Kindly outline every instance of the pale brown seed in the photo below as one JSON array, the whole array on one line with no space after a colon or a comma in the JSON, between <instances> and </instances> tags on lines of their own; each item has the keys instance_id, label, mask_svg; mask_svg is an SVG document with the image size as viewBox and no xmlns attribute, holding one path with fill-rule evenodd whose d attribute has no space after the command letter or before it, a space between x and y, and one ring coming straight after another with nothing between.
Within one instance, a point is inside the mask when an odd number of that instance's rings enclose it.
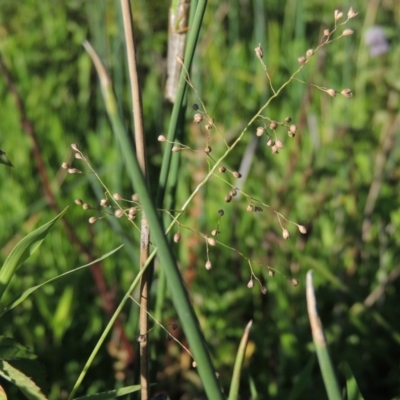
<instances>
[{"instance_id":1,"label":"pale brown seed","mask_svg":"<svg viewBox=\"0 0 400 400\"><path fill-rule=\"evenodd\" d=\"M330 34L330 33L329 29L325 29L323 32L323 36L326 37L324 36L329 36Z\"/></svg>"},{"instance_id":2,"label":"pale brown seed","mask_svg":"<svg viewBox=\"0 0 400 400\"><path fill-rule=\"evenodd\" d=\"M349 29L345 29L342 34L342 36L348 36L353 34L354 32L353 30Z\"/></svg>"},{"instance_id":3,"label":"pale brown seed","mask_svg":"<svg viewBox=\"0 0 400 400\"><path fill-rule=\"evenodd\" d=\"M308 58L310 58L312 55L313 57L314 51L313 49L309 49L308 51L307 49L306 56Z\"/></svg>"},{"instance_id":4,"label":"pale brown seed","mask_svg":"<svg viewBox=\"0 0 400 400\"><path fill-rule=\"evenodd\" d=\"M212 150L210 146L206 146L206 148L204 150L205 153L207 154L211 153Z\"/></svg>"},{"instance_id":5,"label":"pale brown seed","mask_svg":"<svg viewBox=\"0 0 400 400\"><path fill-rule=\"evenodd\" d=\"M220 166L219 168L219 172L221 173L225 173L226 172L226 168L224 166Z\"/></svg>"},{"instance_id":6,"label":"pale brown seed","mask_svg":"<svg viewBox=\"0 0 400 400\"><path fill-rule=\"evenodd\" d=\"M211 231L211 235L213 236L217 236L220 232L216 229L215 229Z\"/></svg>"},{"instance_id":7,"label":"pale brown seed","mask_svg":"<svg viewBox=\"0 0 400 400\"><path fill-rule=\"evenodd\" d=\"M62 169L69 169L70 168L70 164L66 163L68 162L63 162L61 166Z\"/></svg>"},{"instance_id":8,"label":"pale brown seed","mask_svg":"<svg viewBox=\"0 0 400 400\"><path fill-rule=\"evenodd\" d=\"M208 260L205 265L205 267L208 271L209 270L212 268L212 264L210 260Z\"/></svg>"},{"instance_id":9,"label":"pale brown seed","mask_svg":"<svg viewBox=\"0 0 400 400\"><path fill-rule=\"evenodd\" d=\"M84 210L88 210L92 208L91 207L88 203L84 203L82 206L82 207Z\"/></svg>"},{"instance_id":10,"label":"pale brown seed","mask_svg":"<svg viewBox=\"0 0 400 400\"><path fill-rule=\"evenodd\" d=\"M349 19L356 17L358 14L358 12L355 12L353 8L351 7L349 10L347 15Z\"/></svg>"},{"instance_id":11,"label":"pale brown seed","mask_svg":"<svg viewBox=\"0 0 400 400\"><path fill-rule=\"evenodd\" d=\"M83 201L80 199L75 199L75 203L78 205L83 205Z\"/></svg>"},{"instance_id":12,"label":"pale brown seed","mask_svg":"<svg viewBox=\"0 0 400 400\"><path fill-rule=\"evenodd\" d=\"M181 234L178 232L174 235L173 239L175 243L179 243L179 242L181 238Z\"/></svg>"},{"instance_id":13,"label":"pale brown seed","mask_svg":"<svg viewBox=\"0 0 400 400\"><path fill-rule=\"evenodd\" d=\"M100 206L104 207L108 206L108 202L107 199L101 199L100 204Z\"/></svg>"},{"instance_id":14,"label":"pale brown seed","mask_svg":"<svg viewBox=\"0 0 400 400\"><path fill-rule=\"evenodd\" d=\"M221 218L224 214L224 210L220 209L219 211L218 209L218 213Z\"/></svg>"},{"instance_id":15,"label":"pale brown seed","mask_svg":"<svg viewBox=\"0 0 400 400\"><path fill-rule=\"evenodd\" d=\"M279 152L279 150L277 146L276 145L272 145L274 146L271 146L272 153L274 154L278 154Z\"/></svg>"},{"instance_id":16,"label":"pale brown seed","mask_svg":"<svg viewBox=\"0 0 400 400\"><path fill-rule=\"evenodd\" d=\"M340 93L345 97L347 98L351 98L353 94L351 90L352 89L343 89Z\"/></svg>"},{"instance_id":17,"label":"pale brown seed","mask_svg":"<svg viewBox=\"0 0 400 400\"><path fill-rule=\"evenodd\" d=\"M283 141L277 140L276 139L275 145L278 149L282 149L284 146L282 142Z\"/></svg>"},{"instance_id":18,"label":"pale brown seed","mask_svg":"<svg viewBox=\"0 0 400 400\"><path fill-rule=\"evenodd\" d=\"M340 10L335 10L334 16L335 20L336 21L342 18L343 16L343 12L338 11Z\"/></svg>"},{"instance_id":19,"label":"pale brown seed","mask_svg":"<svg viewBox=\"0 0 400 400\"><path fill-rule=\"evenodd\" d=\"M271 121L269 125L269 127L271 130L275 130L276 129L278 125L276 121Z\"/></svg>"},{"instance_id":20,"label":"pale brown seed","mask_svg":"<svg viewBox=\"0 0 400 400\"><path fill-rule=\"evenodd\" d=\"M290 123L292 120L293 119L289 116L285 118L285 122L288 123Z\"/></svg>"},{"instance_id":21,"label":"pale brown seed","mask_svg":"<svg viewBox=\"0 0 400 400\"><path fill-rule=\"evenodd\" d=\"M158 141L161 142L166 142L167 140L167 138L163 135L159 135L158 137Z\"/></svg>"},{"instance_id":22,"label":"pale brown seed","mask_svg":"<svg viewBox=\"0 0 400 400\"><path fill-rule=\"evenodd\" d=\"M298 230L299 228L300 233L305 234L307 233L307 231L306 227L302 225L298 225Z\"/></svg>"},{"instance_id":23,"label":"pale brown seed","mask_svg":"<svg viewBox=\"0 0 400 400\"><path fill-rule=\"evenodd\" d=\"M268 273L270 277L274 277L275 273L276 272L271 269L269 269Z\"/></svg>"},{"instance_id":24,"label":"pale brown seed","mask_svg":"<svg viewBox=\"0 0 400 400\"><path fill-rule=\"evenodd\" d=\"M232 198L233 197L229 194L225 196L225 202L229 203L230 201L231 203Z\"/></svg>"},{"instance_id":25,"label":"pale brown seed","mask_svg":"<svg viewBox=\"0 0 400 400\"><path fill-rule=\"evenodd\" d=\"M203 119L203 115L200 113L195 113L193 119L195 123L200 123Z\"/></svg>"},{"instance_id":26,"label":"pale brown seed","mask_svg":"<svg viewBox=\"0 0 400 400\"><path fill-rule=\"evenodd\" d=\"M114 199L118 201L121 200L122 200L122 196L118 193L114 193L113 196Z\"/></svg>"},{"instance_id":27,"label":"pale brown seed","mask_svg":"<svg viewBox=\"0 0 400 400\"><path fill-rule=\"evenodd\" d=\"M265 128L263 127L258 127L256 131L256 136L261 137L263 134L265 130Z\"/></svg>"},{"instance_id":28,"label":"pale brown seed","mask_svg":"<svg viewBox=\"0 0 400 400\"><path fill-rule=\"evenodd\" d=\"M81 171L75 168L68 168L68 173L73 174L83 173Z\"/></svg>"},{"instance_id":29,"label":"pale brown seed","mask_svg":"<svg viewBox=\"0 0 400 400\"><path fill-rule=\"evenodd\" d=\"M89 219L89 223L92 224L93 224L99 219L96 217L90 217Z\"/></svg>"},{"instance_id":30,"label":"pale brown seed","mask_svg":"<svg viewBox=\"0 0 400 400\"><path fill-rule=\"evenodd\" d=\"M119 209L117 209L116 211L115 209L114 216L117 218L119 218L123 216L124 214L123 210Z\"/></svg>"},{"instance_id":31,"label":"pale brown seed","mask_svg":"<svg viewBox=\"0 0 400 400\"><path fill-rule=\"evenodd\" d=\"M260 44L254 49L254 50L257 57L257 58L262 59L263 57L263 51Z\"/></svg>"},{"instance_id":32,"label":"pale brown seed","mask_svg":"<svg viewBox=\"0 0 400 400\"><path fill-rule=\"evenodd\" d=\"M297 279L293 278L291 281L292 285L296 287L297 285L298 287L299 281Z\"/></svg>"},{"instance_id":33,"label":"pale brown seed","mask_svg":"<svg viewBox=\"0 0 400 400\"><path fill-rule=\"evenodd\" d=\"M214 238L208 237L207 236L207 241L209 245L214 246L216 245L216 240Z\"/></svg>"},{"instance_id":34,"label":"pale brown seed","mask_svg":"<svg viewBox=\"0 0 400 400\"><path fill-rule=\"evenodd\" d=\"M248 212L253 212L254 210L254 206L250 204L249 204L246 209Z\"/></svg>"},{"instance_id":35,"label":"pale brown seed","mask_svg":"<svg viewBox=\"0 0 400 400\"><path fill-rule=\"evenodd\" d=\"M76 159L83 159L84 158L81 153L75 153L74 155Z\"/></svg>"},{"instance_id":36,"label":"pale brown seed","mask_svg":"<svg viewBox=\"0 0 400 400\"><path fill-rule=\"evenodd\" d=\"M327 89L326 92L328 94L332 97L336 97L336 91L333 89Z\"/></svg>"},{"instance_id":37,"label":"pale brown seed","mask_svg":"<svg viewBox=\"0 0 400 400\"><path fill-rule=\"evenodd\" d=\"M272 147L275 143L271 138L269 138L266 143L268 147Z\"/></svg>"},{"instance_id":38,"label":"pale brown seed","mask_svg":"<svg viewBox=\"0 0 400 400\"><path fill-rule=\"evenodd\" d=\"M181 147L179 146L173 146L171 151L174 152L179 152L181 149Z\"/></svg>"},{"instance_id":39,"label":"pale brown seed","mask_svg":"<svg viewBox=\"0 0 400 400\"><path fill-rule=\"evenodd\" d=\"M251 278L247 284L247 287L251 289L252 287L253 289L254 283L252 279Z\"/></svg>"},{"instance_id":40,"label":"pale brown seed","mask_svg":"<svg viewBox=\"0 0 400 400\"><path fill-rule=\"evenodd\" d=\"M290 236L290 234L288 230L284 228L283 227L282 234L283 237L286 241Z\"/></svg>"},{"instance_id":41,"label":"pale brown seed","mask_svg":"<svg viewBox=\"0 0 400 400\"><path fill-rule=\"evenodd\" d=\"M262 294L266 295L265 294L267 293L267 289L264 285L261 289Z\"/></svg>"},{"instance_id":42,"label":"pale brown seed","mask_svg":"<svg viewBox=\"0 0 400 400\"><path fill-rule=\"evenodd\" d=\"M303 56L302 56L298 58L298 62L300 65L304 65L306 62L306 58Z\"/></svg>"},{"instance_id":43,"label":"pale brown seed","mask_svg":"<svg viewBox=\"0 0 400 400\"><path fill-rule=\"evenodd\" d=\"M232 173L233 175L236 179L241 178L242 175L239 173L241 172L235 171Z\"/></svg>"},{"instance_id":44,"label":"pale brown seed","mask_svg":"<svg viewBox=\"0 0 400 400\"><path fill-rule=\"evenodd\" d=\"M76 144L71 144L71 148L75 151L79 151L79 150Z\"/></svg>"}]
</instances>

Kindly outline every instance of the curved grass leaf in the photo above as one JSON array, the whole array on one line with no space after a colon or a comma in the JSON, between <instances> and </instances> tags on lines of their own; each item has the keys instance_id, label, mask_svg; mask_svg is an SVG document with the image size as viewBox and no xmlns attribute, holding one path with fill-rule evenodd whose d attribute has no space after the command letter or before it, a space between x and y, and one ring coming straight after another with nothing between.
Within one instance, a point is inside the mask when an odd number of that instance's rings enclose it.
<instances>
[{"instance_id":1,"label":"curved grass leaf","mask_svg":"<svg viewBox=\"0 0 400 400\"><path fill-rule=\"evenodd\" d=\"M7 361L0 361L0 376L17 386L25 396L28 400L47 400L47 397L43 394L41 390L35 383L32 379L18 369L13 366Z\"/></svg>"},{"instance_id":2,"label":"curved grass leaf","mask_svg":"<svg viewBox=\"0 0 400 400\"><path fill-rule=\"evenodd\" d=\"M105 392L89 395L73 399L76 400L103 400L114 399L118 397L126 395L140 390L140 385L131 385L133 386L129 386Z\"/></svg>"},{"instance_id":3,"label":"curved grass leaf","mask_svg":"<svg viewBox=\"0 0 400 400\"><path fill-rule=\"evenodd\" d=\"M359 389L358 385L350 367L347 363L344 363L343 367L346 378L347 400L364 400L364 399Z\"/></svg>"},{"instance_id":4,"label":"curved grass leaf","mask_svg":"<svg viewBox=\"0 0 400 400\"><path fill-rule=\"evenodd\" d=\"M32 287L26 290L20 295L15 299L0 312L0 317L8 311L12 309L21 303L31 294L38 289L45 285L56 281L66 276L76 272L93 264L95 264L104 259L108 257L123 247L121 244L120 246L103 255L95 260L87 264L72 270L66 272L62 274L48 280L38 285Z\"/></svg>"},{"instance_id":5,"label":"curved grass leaf","mask_svg":"<svg viewBox=\"0 0 400 400\"><path fill-rule=\"evenodd\" d=\"M245 329L240 343L235 362L234 367L230 390L228 400L236 400L238 399L241 371L245 355L247 345L249 338L250 331L252 324L251 320L247 325Z\"/></svg>"},{"instance_id":6,"label":"curved grass leaf","mask_svg":"<svg viewBox=\"0 0 400 400\"><path fill-rule=\"evenodd\" d=\"M13 276L18 268L41 244L54 225L65 213L68 207L61 212L61 213L48 223L40 227L22 239L12 250L0 270L0 299L1 299Z\"/></svg>"}]
</instances>

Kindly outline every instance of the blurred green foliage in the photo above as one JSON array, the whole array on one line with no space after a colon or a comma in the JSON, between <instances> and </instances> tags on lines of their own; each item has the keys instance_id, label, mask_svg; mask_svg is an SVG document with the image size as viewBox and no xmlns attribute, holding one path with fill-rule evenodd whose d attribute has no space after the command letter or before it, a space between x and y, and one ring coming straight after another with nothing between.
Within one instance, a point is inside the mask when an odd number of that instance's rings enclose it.
<instances>
[{"instance_id":1,"label":"blurred green foliage","mask_svg":"<svg viewBox=\"0 0 400 400\"><path fill-rule=\"evenodd\" d=\"M242 379L241 396L249 399L251 382L260 399L302 399L327 397L314 354L305 301L305 272L314 268L318 305L336 367L346 362L351 368L364 395L372 400L400 396L400 319L398 314L400 223L399 200L399 138L400 48L398 30L400 15L396 0L381 2L266 1L220 2L210 0L190 77L221 134L230 144L271 94L268 81L253 51L259 42L275 89L297 69L297 58L318 44L324 28L332 27L335 7L346 12L351 5L361 14L347 25L356 33L329 45L298 75L301 80L331 89L352 88L354 98L331 97L315 88L293 81L262 115L279 122L290 115L299 132L292 140L283 129L277 131L285 147L275 156L265 144L265 139L257 140L254 156L249 150L262 119L252 126L224 165L237 171L245 155L251 163L250 174L240 181L246 193L271 206L260 213L249 213L244 195L226 205L224 198L231 188L216 176L201 190L181 220L182 245L176 247L181 266L223 386L228 389L237 347L247 321L254 320ZM0 4L0 57L9 70L34 131L50 189L60 209L80 198L95 207L105 192L85 166L75 160L74 166L88 173L68 176L59 166L74 159L70 144L76 142L112 193L131 196L126 174L104 110L95 73L81 45L88 38L109 68L127 127L132 126L121 15L118 1L24 1L3 0ZM47 371L51 399L62 399L71 388L108 318L89 270L45 288L1 319L1 334L7 334L32 348ZM44 194L43 171L33 155L34 140L28 135L4 75L0 75L0 145L16 168L0 167L0 227L1 262L21 237L55 216ZM167 33L168 3L140 1L132 3L139 57L151 184L155 194L162 150L156 136L166 132L171 107L163 98ZM80 241L95 258L124 242L128 245L118 255L104 261L101 271L115 302L119 300L136 273L138 233L127 222L109 217L89 226L88 217L99 214L72 205L66 217ZM84 257L61 224L55 227L39 251L21 267L5 297L9 300L27 288L84 263ZM201 399L201 386L185 353L160 330L151 333L153 381L172 398ZM183 152L176 203L180 207L208 170L207 157L201 152ZM120 387L110 350L104 349L86 378L82 394ZM389 53L372 58L363 39L367 28L380 25L390 41ZM162 299L160 322L167 326L177 318L156 270L152 302ZM189 106L183 143L200 150L206 146L207 135L202 127L192 123L193 110ZM219 209L226 211L220 220L218 240L237 251L218 245L208 250L213 269L205 271L207 257L205 241L197 232L208 234L217 227ZM137 353L137 305L125 309L124 328ZM269 210L277 210L288 219L307 226L308 234L302 237L295 225L287 225L292 237L284 242L277 217ZM249 290L250 268L239 252L252 259L254 271L269 291L263 296L257 283ZM214 160L225 151L222 137L213 131L210 141ZM137 383L137 356L126 372L126 384ZM11 399L21 398L17 392L5 385ZM189 92L189 104L199 103L193 91ZM292 276L301 283L297 288L290 284ZM272 279L265 265L277 271ZM229 175L222 178L237 184ZM295 392L300 381L304 387Z\"/></svg>"}]
</instances>

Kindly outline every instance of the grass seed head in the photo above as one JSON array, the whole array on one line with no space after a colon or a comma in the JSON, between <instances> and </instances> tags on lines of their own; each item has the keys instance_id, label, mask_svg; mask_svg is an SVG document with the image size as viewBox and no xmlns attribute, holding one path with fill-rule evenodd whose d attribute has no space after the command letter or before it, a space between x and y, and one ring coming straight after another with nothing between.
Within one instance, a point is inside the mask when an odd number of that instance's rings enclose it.
<instances>
[{"instance_id":1,"label":"grass seed head","mask_svg":"<svg viewBox=\"0 0 400 400\"><path fill-rule=\"evenodd\" d=\"M206 148L204 150L205 153L207 154L211 153L212 150L210 146L206 146Z\"/></svg>"},{"instance_id":2,"label":"grass seed head","mask_svg":"<svg viewBox=\"0 0 400 400\"><path fill-rule=\"evenodd\" d=\"M226 168L224 166L220 166L219 168L219 172L221 173L225 173L226 172Z\"/></svg>"},{"instance_id":3,"label":"grass seed head","mask_svg":"<svg viewBox=\"0 0 400 400\"><path fill-rule=\"evenodd\" d=\"M266 143L268 147L272 147L275 143L273 139L269 138Z\"/></svg>"},{"instance_id":4,"label":"grass seed head","mask_svg":"<svg viewBox=\"0 0 400 400\"><path fill-rule=\"evenodd\" d=\"M336 91L333 89L328 89L327 88L326 93L332 97L336 97Z\"/></svg>"},{"instance_id":5,"label":"grass seed head","mask_svg":"<svg viewBox=\"0 0 400 400\"><path fill-rule=\"evenodd\" d=\"M334 15L335 21L337 21L343 17L343 12L338 11L340 10L335 10L335 11Z\"/></svg>"},{"instance_id":6,"label":"grass seed head","mask_svg":"<svg viewBox=\"0 0 400 400\"><path fill-rule=\"evenodd\" d=\"M247 284L247 286L249 289L253 288L254 284L253 278L252 280L251 278Z\"/></svg>"},{"instance_id":7,"label":"grass seed head","mask_svg":"<svg viewBox=\"0 0 400 400\"><path fill-rule=\"evenodd\" d=\"M300 233L305 234L307 233L307 231L306 227L302 225L298 225L298 230L299 228Z\"/></svg>"},{"instance_id":8,"label":"grass seed head","mask_svg":"<svg viewBox=\"0 0 400 400\"><path fill-rule=\"evenodd\" d=\"M229 203L230 201L231 203L232 198L233 197L229 194L225 196L225 202Z\"/></svg>"},{"instance_id":9,"label":"grass seed head","mask_svg":"<svg viewBox=\"0 0 400 400\"><path fill-rule=\"evenodd\" d=\"M181 238L181 235L178 231L176 234L175 232L173 239L175 243L179 243L179 242Z\"/></svg>"},{"instance_id":10,"label":"grass seed head","mask_svg":"<svg viewBox=\"0 0 400 400\"><path fill-rule=\"evenodd\" d=\"M330 33L329 29L325 29L323 32L323 36L325 37L330 35Z\"/></svg>"},{"instance_id":11,"label":"grass seed head","mask_svg":"<svg viewBox=\"0 0 400 400\"><path fill-rule=\"evenodd\" d=\"M246 211L251 212L255 211L254 210L254 206L250 204L249 204L246 209Z\"/></svg>"},{"instance_id":12,"label":"grass seed head","mask_svg":"<svg viewBox=\"0 0 400 400\"><path fill-rule=\"evenodd\" d=\"M70 168L70 164L66 162L63 162L61 166L62 169L68 169Z\"/></svg>"},{"instance_id":13,"label":"grass seed head","mask_svg":"<svg viewBox=\"0 0 400 400\"><path fill-rule=\"evenodd\" d=\"M209 270L212 268L212 264L210 260L207 260L206 265L205 263L205 267L208 271Z\"/></svg>"},{"instance_id":14,"label":"grass seed head","mask_svg":"<svg viewBox=\"0 0 400 400\"><path fill-rule=\"evenodd\" d=\"M286 241L290 236L290 234L288 230L284 228L283 227L282 234L283 237Z\"/></svg>"},{"instance_id":15,"label":"grass seed head","mask_svg":"<svg viewBox=\"0 0 400 400\"><path fill-rule=\"evenodd\" d=\"M214 246L216 245L216 241L215 239L211 237L207 237L207 241L209 245Z\"/></svg>"},{"instance_id":16,"label":"grass seed head","mask_svg":"<svg viewBox=\"0 0 400 400\"><path fill-rule=\"evenodd\" d=\"M88 203L84 203L82 206L82 207L84 210L88 210L92 208L91 207Z\"/></svg>"},{"instance_id":17,"label":"grass seed head","mask_svg":"<svg viewBox=\"0 0 400 400\"><path fill-rule=\"evenodd\" d=\"M342 34L342 36L349 36L353 34L354 32L353 30L349 29L345 29Z\"/></svg>"},{"instance_id":18,"label":"grass seed head","mask_svg":"<svg viewBox=\"0 0 400 400\"><path fill-rule=\"evenodd\" d=\"M213 236L217 236L220 232L216 229L215 229L211 231L211 235Z\"/></svg>"},{"instance_id":19,"label":"grass seed head","mask_svg":"<svg viewBox=\"0 0 400 400\"><path fill-rule=\"evenodd\" d=\"M293 119L289 116L285 118L285 122L288 123L290 123L292 120Z\"/></svg>"},{"instance_id":20,"label":"grass seed head","mask_svg":"<svg viewBox=\"0 0 400 400\"><path fill-rule=\"evenodd\" d=\"M123 210L119 209L117 209L116 211L115 209L114 216L117 218L121 218L124 214Z\"/></svg>"},{"instance_id":21,"label":"grass seed head","mask_svg":"<svg viewBox=\"0 0 400 400\"><path fill-rule=\"evenodd\" d=\"M261 291L263 295L264 293L264 296L267 292L267 288L264 286L262 286Z\"/></svg>"},{"instance_id":22,"label":"grass seed head","mask_svg":"<svg viewBox=\"0 0 400 400\"><path fill-rule=\"evenodd\" d=\"M276 129L278 125L276 121L271 121L269 125L269 127L271 130L275 130Z\"/></svg>"},{"instance_id":23,"label":"grass seed head","mask_svg":"<svg viewBox=\"0 0 400 400\"><path fill-rule=\"evenodd\" d=\"M233 175L236 179L241 178L242 175L239 173L241 172L235 171L232 173Z\"/></svg>"},{"instance_id":24,"label":"grass seed head","mask_svg":"<svg viewBox=\"0 0 400 400\"><path fill-rule=\"evenodd\" d=\"M300 65L304 65L306 63L307 59L303 56L299 57L298 58L298 62Z\"/></svg>"},{"instance_id":25,"label":"grass seed head","mask_svg":"<svg viewBox=\"0 0 400 400\"><path fill-rule=\"evenodd\" d=\"M358 12L355 12L353 8L351 7L349 10L347 15L349 19L356 17L358 14Z\"/></svg>"},{"instance_id":26,"label":"grass seed head","mask_svg":"<svg viewBox=\"0 0 400 400\"><path fill-rule=\"evenodd\" d=\"M268 274L270 277L274 277L275 273L275 271L271 269L268 270Z\"/></svg>"},{"instance_id":27,"label":"grass seed head","mask_svg":"<svg viewBox=\"0 0 400 400\"><path fill-rule=\"evenodd\" d=\"M101 199L100 204L100 206L105 207L109 206L108 205L108 200L106 199Z\"/></svg>"},{"instance_id":28,"label":"grass seed head","mask_svg":"<svg viewBox=\"0 0 400 400\"><path fill-rule=\"evenodd\" d=\"M195 123L200 123L203 119L203 115L200 113L195 113L193 119Z\"/></svg>"},{"instance_id":29,"label":"grass seed head","mask_svg":"<svg viewBox=\"0 0 400 400\"><path fill-rule=\"evenodd\" d=\"M92 224L93 224L99 219L96 217L90 217L89 219L89 223Z\"/></svg>"},{"instance_id":30,"label":"grass seed head","mask_svg":"<svg viewBox=\"0 0 400 400\"><path fill-rule=\"evenodd\" d=\"M293 278L292 280L291 278L291 284L296 287L297 286L299 285L299 281L297 279Z\"/></svg>"},{"instance_id":31,"label":"grass seed head","mask_svg":"<svg viewBox=\"0 0 400 400\"><path fill-rule=\"evenodd\" d=\"M260 44L254 49L254 50L257 57L257 58L262 59L263 57L263 51Z\"/></svg>"},{"instance_id":32,"label":"grass seed head","mask_svg":"<svg viewBox=\"0 0 400 400\"><path fill-rule=\"evenodd\" d=\"M122 196L118 193L114 193L113 196L114 200L118 200L116 201L122 200Z\"/></svg>"},{"instance_id":33,"label":"grass seed head","mask_svg":"<svg viewBox=\"0 0 400 400\"><path fill-rule=\"evenodd\" d=\"M80 199L75 199L75 202L76 204L81 206L82 204L83 206L83 201Z\"/></svg>"},{"instance_id":34,"label":"grass seed head","mask_svg":"<svg viewBox=\"0 0 400 400\"><path fill-rule=\"evenodd\" d=\"M352 89L343 89L340 93L345 97L347 98L351 98L353 94L351 90Z\"/></svg>"},{"instance_id":35,"label":"grass seed head","mask_svg":"<svg viewBox=\"0 0 400 400\"><path fill-rule=\"evenodd\" d=\"M281 140L277 140L275 141L275 145L278 149L282 149L284 146L282 141Z\"/></svg>"},{"instance_id":36,"label":"grass seed head","mask_svg":"<svg viewBox=\"0 0 400 400\"><path fill-rule=\"evenodd\" d=\"M306 55L307 59L313 56L314 52L314 50L312 49L308 49L306 53Z\"/></svg>"},{"instance_id":37,"label":"grass seed head","mask_svg":"<svg viewBox=\"0 0 400 400\"><path fill-rule=\"evenodd\" d=\"M265 130L265 128L263 127L258 127L256 131L256 136L261 137L263 134Z\"/></svg>"},{"instance_id":38,"label":"grass seed head","mask_svg":"<svg viewBox=\"0 0 400 400\"><path fill-rule=\"evenodd\" d=\"M77 174L82 173L81 171L75 168L68 168L68 173L71 174Z\"/></svg>"},{"instance_id":39,"label":"grass seed head","mask_svg":"<svg viewBox=\"0 0 400 400\"><path fill-rule=\"evenodd\" d=\"M224 210L220 209L219 211L218 209L218 213L221 218L224 214Z\"/></svg>"},{"instance_id":40,"label":"grass seed head","mask_svg":"<svg viewBox=\"0 0 400 400\"><path fill-rule=\"evenodd\" d=\"M72 145L71 143L71 148L75 151L79 151L79 150L76 144L74 142Z\"/></svg>"},{"instance_id":41,"label":"grass seed head","mask_svg":"<svg viewBox=\"0 0 400 400\"><path fill-rule=\"evenodd\" d=\"M171 151L174 152L179 152L181 149L181 147L179 146L173 146Z\"/></svg>"},{"instance_id":42,"label":"grass seed head","mask_svg":"<svg viewBox=\"0 0 400 400\"><path fill-rule=\"evenodd\" d=\"M158 139L159 142L166 142L167 140L167 138L163 135L159 135L157 139Z\"/></svg>"}]
</instances>

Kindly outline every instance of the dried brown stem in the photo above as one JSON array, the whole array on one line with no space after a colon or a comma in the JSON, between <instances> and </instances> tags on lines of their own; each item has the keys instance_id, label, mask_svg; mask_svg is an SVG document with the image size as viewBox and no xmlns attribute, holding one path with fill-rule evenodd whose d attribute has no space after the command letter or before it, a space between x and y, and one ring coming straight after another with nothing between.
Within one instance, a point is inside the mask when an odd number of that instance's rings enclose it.
<instances>
[{"instance_id":1,"label":"dried brown stem","mask_svg":"<svg viewBox=\"0 0 400 400\"><path fill-rule=\"evenodd\" d=\"M143 124L143 117L140 88L137 70L133 25L129 0L121 0L121 4L126 44L131 90L132 103L133 107L134 133L137 157L140 167L145 178L147 177L146 152L145 140ZM147 269L141 278L140 291L140 330L139 334L142 339L140 343L141 399L146 400L149 398L149 372L148 329L148 307L149 285L149 275ZM143 268L149 255L149 246L150 236L149 227L146 216L142 212L141 229L140 252L140 268Z\"/></svg>"}]
</instances>

